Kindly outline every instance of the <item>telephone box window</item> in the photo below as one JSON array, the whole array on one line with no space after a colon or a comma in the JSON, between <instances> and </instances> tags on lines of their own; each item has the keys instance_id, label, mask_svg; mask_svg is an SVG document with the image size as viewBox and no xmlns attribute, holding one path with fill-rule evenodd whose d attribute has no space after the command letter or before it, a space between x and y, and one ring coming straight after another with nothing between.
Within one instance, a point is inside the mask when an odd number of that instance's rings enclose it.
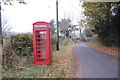
<instances>
[{"instance_id":1,"label":"telephone box window","mask_svg":"<svg viewBox=\"0 0 120 80\"><path fill-rule=\"evenodd\" d=\"M38 51L35 53L40 54L46 54L46 52L44 51Z\"/></svg>"},{"instance_id":2,"label":"telephone box window","mask_svg":"<svg viewBox=\"0 0 120 80\"><path fill-rule=\"evenodd\" d=\"M37 59L38 62L42 62L41 61L43 62L47 60L45 59Z\"/></svg>"},{"instance_id":3,"label":"telephone box window","mask_svg":"<svg viewBox=\"0 0 120 80\"><path fill-rule=\"evenodd\" d=\"M45 50L45 47L37 47L37 50Z\"/></svg>"},{"instance_id":4,"label":"telephone box window","mask_svg":"<svg viewBox=\"0 0 120 80\"><path fill-rule=\"evenodd\" d=\"M36 35L36 38L46 38L46 35Z\"/></svg>"},{"instance_id":5,"label":"telephone box window","mask_svg":"<svg viewBox=\"0 0 120 80\"><path fill-rule=\"evenodd\" d=\"M37 55L37 58L46 58L46 55Z\"/></svg>"},{"instance_id":6,"label":"telephone box window","mask_svg":"<svg viewBox=\"0 0 120 80\"><path fill-rule=\"evenodd\" d=\"M46 31L36 31L36 34L46 34Z\"/></svg>"},{"instance_id":7,"label":"telephone box window","mask_svg":"<svg viewBox=\"0 0 120 80\"><path fill-rule=\"evenodd\" d=\"M43 43L36 43L37 46L45 46L47 44Z\"/></svg>"},{"instance_id":8,"label":"telephone box window","mask_svg":"<svg viewBox=\"0 0 120 80\"><path fill-rule=\"evenodd\" d=\"M36 39L36 42L42 42L46 41L46 39Z\"/></svg>"}]
</instances>

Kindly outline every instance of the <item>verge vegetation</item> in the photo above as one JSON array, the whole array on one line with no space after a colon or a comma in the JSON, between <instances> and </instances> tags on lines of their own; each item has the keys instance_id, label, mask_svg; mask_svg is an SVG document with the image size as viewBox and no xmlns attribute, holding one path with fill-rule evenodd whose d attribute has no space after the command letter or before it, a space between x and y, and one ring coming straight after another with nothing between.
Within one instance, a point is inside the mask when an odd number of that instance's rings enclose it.
<instances>
[{"instance_id":1,"label":"verge vegetation","mask_svg":"<svg viewBox=\"0 0 120 80\"><path fill-rule=\"evenodd\" d=\"M89 46L96 49L109 54L117 57L120 57L119 53L120 55L120 47L116 46L106 46L101 43L101 41L99 41L95 36L93 40L91 41L93 42L91 42L87 45Z\"/></svg>"},{"instance_id":2,"label":"verge vegetation","mask_svg":"<svg viewBox=\"0 0 120 80\"><path fill-rule=\"evenodd\" d=\"M2 70L2 74L3 78L73 78L75 77L72 72L73 69L72 69L74 65L74 61L73 48L76 44L69 39L68 38L64 39L60 46L60 51L55 51L55 41L56 43L55 37L52 38L53 50L52 59L52 63L48 65L34 65L33 60L33 53L31 49L32 49L32 34L30 33L26 33L28 34L18 34L11 37L7 42L6 40L6 45L4 45L3 50L3 60L2 65L3 63Z\"/></svg>"}]
</instances>

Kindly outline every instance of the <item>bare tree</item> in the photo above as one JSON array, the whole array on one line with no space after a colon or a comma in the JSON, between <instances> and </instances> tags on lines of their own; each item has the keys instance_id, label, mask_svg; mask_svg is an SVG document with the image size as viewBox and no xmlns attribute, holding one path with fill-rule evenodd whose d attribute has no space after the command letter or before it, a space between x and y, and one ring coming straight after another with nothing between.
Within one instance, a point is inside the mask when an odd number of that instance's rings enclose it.
<instances>
[{"instance_id":1,"label":"bare tree","mask_svg":"<svg viewBox=\"0 0 120 80\"><path fill-rule=\"evenodd\" d=\"M6 17L2 16L2 33L3 35L7 35L10 31L12 28L10 24L9 25L9 21Z\"/></svg>"},{"instance_id":2,"label":"bare tree","mask_svg":"<svg viewBox=\"0 0 120 80\"><path fill-rule=\"evenodd\" d=\"M72 21L68 18L69 19L61 19L60 25L63 32L64 33L65 33L69 26L71 22Z\"/></svg>"},{"instance_id":3,"label":"bare tree","mask_svg":"<svg viewBox=\"0 0 120 80\"><path fill-rule=\"evenodd\" d=\"M2 25L2 21L1 16L2 18L1 13L1 9L2 11L1 4L3 2L5 6L6 5L13 5L12 2L14 0L2 0L2 2L0 0L0 44L3 45L3 38ZM23 4L26 5L26 2L23 0L17 0L19 4Z\"/></svg>"}]
</instances>

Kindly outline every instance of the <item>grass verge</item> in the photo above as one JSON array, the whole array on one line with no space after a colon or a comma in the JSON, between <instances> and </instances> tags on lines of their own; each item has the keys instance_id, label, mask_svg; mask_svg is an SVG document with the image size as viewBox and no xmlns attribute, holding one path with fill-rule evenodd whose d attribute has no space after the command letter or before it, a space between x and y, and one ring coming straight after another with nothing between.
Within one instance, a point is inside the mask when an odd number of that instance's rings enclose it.
<instances>
[{"instance_id":1,"label":"grass verge","mask_svg":"<svg viewBox=\"0 0 120 80\"><path fill-rule=\"evenodd\" d=\"M72 73L72 68L74 65L74 60L73 47L77 44L71 43L67 44L66 46L62 46L60 47L60 51L53 51L53 60L51 64L47 65L34 65L33 60L33 56L29 56L29 60L24 61L24 60L24 58L22 58L23 60L19 60L22 62L23 61L25 62L21 64L23 65L21 65L17 66L9 64L3 65L2 70L3 79L4 78L75 78L75 77Z\"/></svg>"}]
</instances>

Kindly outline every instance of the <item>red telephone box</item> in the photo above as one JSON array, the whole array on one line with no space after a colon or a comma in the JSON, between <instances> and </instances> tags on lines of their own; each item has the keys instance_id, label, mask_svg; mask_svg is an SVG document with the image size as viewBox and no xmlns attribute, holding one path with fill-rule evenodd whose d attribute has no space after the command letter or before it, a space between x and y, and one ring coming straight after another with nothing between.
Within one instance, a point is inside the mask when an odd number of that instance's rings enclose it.
<instances>
[{"instance_id":1,"label":"red telephone box","mask_svg":"<svg viewBox=\"0 0 120 80\"><path fill-rule=\"evenodd\" d=\"M37 23L33 23L33 45L34 59L34 64L39 65L40 64L44 64L45 65L50 63L51 61L51 36L49 23L45 22L35 22Z\"/></svg>"}]
</instances>

